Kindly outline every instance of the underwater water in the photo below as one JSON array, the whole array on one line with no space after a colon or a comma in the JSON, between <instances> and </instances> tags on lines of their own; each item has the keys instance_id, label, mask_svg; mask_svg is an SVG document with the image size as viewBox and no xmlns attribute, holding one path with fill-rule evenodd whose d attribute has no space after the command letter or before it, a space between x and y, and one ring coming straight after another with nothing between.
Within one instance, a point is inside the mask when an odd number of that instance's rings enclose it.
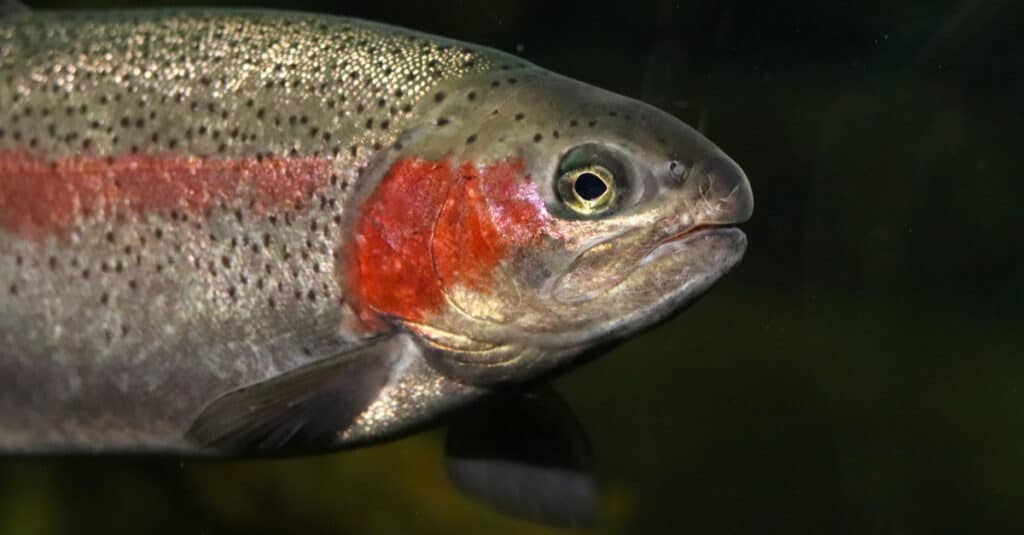
<instances>
[{"instance_id":1,"label":"underwater water","mask_svg":"<svg viewBox=\"0 0 1024 535\"><path fill-rule=\"evenodd\" d=\"M514 53L553 71L649 102L695 125L745 168L756 198L745 261L688 311L554 381L588 438L598 502L595 533L1015 533L1024 528L1024 357L1021 211L1024 183L1017 177L1024 109L1024 42L1019 37L1024 5L1010 0L851 2L634 1L630 2L455 1L237 3L356 16L482 44ZM136 458L0 459L0 533L336 533L340 534L553 533L561 530L494 511L458 492L445 471L445 425L380 446L302 459L217 462ZM34 2L33 7L139 7L134 3Z\"/></svg>"}]
</instances>

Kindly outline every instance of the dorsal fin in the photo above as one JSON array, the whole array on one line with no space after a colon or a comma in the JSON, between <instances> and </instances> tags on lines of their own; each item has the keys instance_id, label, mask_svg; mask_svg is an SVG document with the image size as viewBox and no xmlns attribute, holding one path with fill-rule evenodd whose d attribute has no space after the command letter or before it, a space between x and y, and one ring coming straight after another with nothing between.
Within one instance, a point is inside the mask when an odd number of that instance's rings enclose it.
<instances>
[{"instance_id":1,"label":"dorsal fin","mask_svg":"<svg viewBox=\"0 0 1024 535\"><path fill-rule=\"evenodd\" d=\"M21 14L27 13L31 10L19 0L0 0L0 18L4 18Z\"/></svg>"}]
</instances>

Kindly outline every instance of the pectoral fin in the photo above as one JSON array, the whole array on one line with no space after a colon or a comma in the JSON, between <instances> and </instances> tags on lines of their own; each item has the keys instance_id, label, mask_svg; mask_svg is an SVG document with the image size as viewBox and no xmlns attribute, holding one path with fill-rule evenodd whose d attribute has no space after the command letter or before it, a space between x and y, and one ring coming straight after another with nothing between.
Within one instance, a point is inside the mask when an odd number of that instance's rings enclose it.
<instances>
[{"instance_id":1,"label":"pectoral fin","mask_svg":"<svg viewBox=\"0 0 1024 535\"><path fill-rule=\"evenodd\" d=\"M402 336L383 336L365 346L289 372L278 377L229 392L208 405L191 426L187 436L198 445L226 455L259 455L269 456L323 452L338 448L340 435L373 401L388 381L392 370L407 345Z\"/></svg>"},{"instance_id":2,"label":"pectoral fin","mask_svg":"<svg viewBox=\"0 0 1024 535\"><path fill-rule=\"evenodd\" d=\"M474 408L457 417L449 427L446 445L446 464L450 479L464 493L507 514L556 527L586 527L592 523L597 511L597 491L592 469L592 455L585 432L567 404L550 388L513 396L504 396Z\"/></svg>"}]
</instances>

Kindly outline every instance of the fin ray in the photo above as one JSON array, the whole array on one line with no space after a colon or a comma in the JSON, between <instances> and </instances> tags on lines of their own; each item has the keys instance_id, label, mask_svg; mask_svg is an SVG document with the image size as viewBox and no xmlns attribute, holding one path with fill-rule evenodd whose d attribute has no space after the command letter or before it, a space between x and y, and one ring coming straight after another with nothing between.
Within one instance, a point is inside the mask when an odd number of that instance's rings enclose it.
<instances>
[{"instance_id":1,"label":"fin ray","mask_svg":"<svg viewBox=\"0 0 1024 535\"><path fill-rule=\"evenodd\" d=\"M328 451L340 444L339 433L349 426L374 400L379 392L388 382L393 365L401 355L402 347L399 336L384 336L363 347L294 370L275 378L231 391L210 403L193 423L186 436L198 444L229 455L285 455Z\"/></svg>"}]
</instances>

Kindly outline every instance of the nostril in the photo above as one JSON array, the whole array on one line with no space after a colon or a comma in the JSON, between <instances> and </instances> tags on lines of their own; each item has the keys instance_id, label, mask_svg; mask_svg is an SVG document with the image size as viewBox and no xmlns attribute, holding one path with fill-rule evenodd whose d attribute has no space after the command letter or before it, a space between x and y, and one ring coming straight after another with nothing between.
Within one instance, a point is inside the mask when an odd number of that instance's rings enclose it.
<instances>
[{"instance_id":1,"label":"nostril","mask_svg":"<svg viewBox=\"0 0 1024 535\"><path fill-rule=\"evenodd\" d=\"M690 166L685 162L678 160L673 160L668 163L670 181L673 185L680 186L686 182Z\"/></svg>"}]
</instances>

